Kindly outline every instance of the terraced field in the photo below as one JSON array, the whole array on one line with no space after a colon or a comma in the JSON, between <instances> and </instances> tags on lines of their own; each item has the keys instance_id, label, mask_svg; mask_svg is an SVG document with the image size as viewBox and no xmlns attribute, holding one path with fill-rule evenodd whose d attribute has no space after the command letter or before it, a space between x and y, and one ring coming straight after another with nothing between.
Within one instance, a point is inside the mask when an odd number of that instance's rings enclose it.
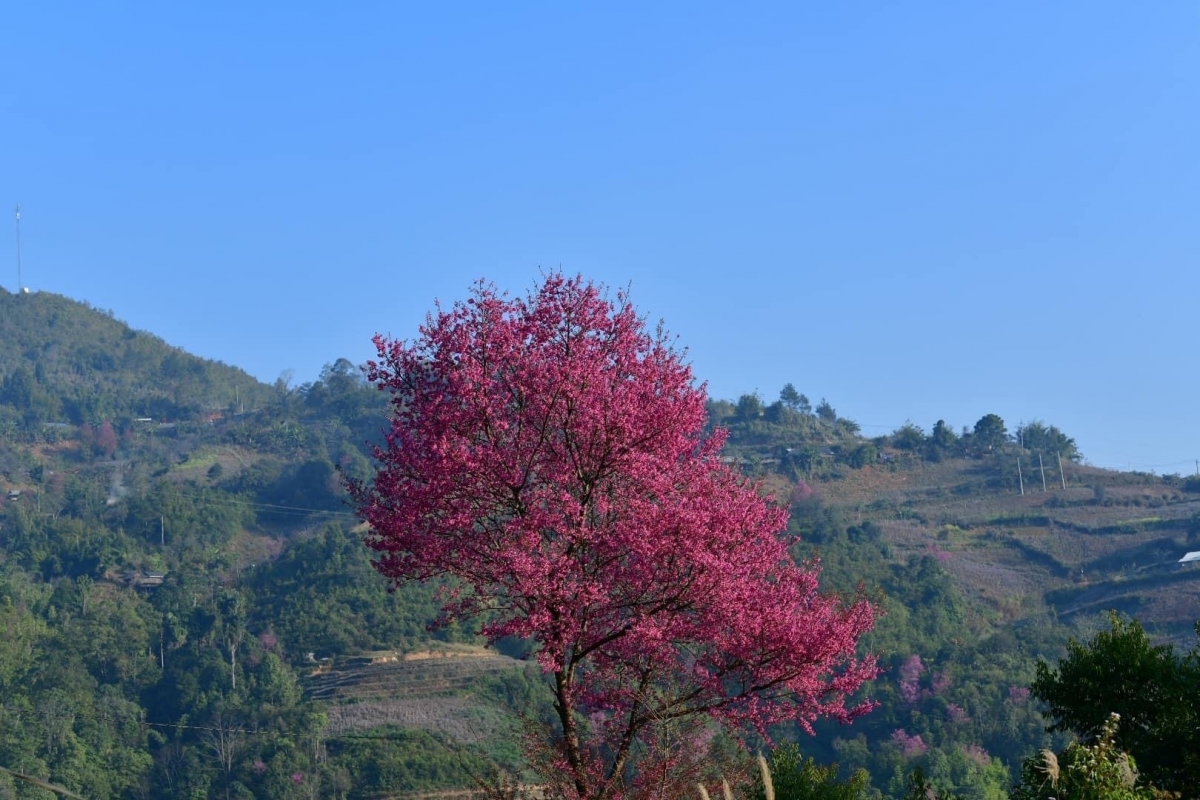
<instances>
[{"instance_id":1,"label":"terraced field","mask_svg":"<svg viewBox=\"0 0 1200 800\"><path fill-rule=\"evenodd\" d=\"M1159 636L1189 647L1194 640L1192 625L1200 616L1200 565L1180 566L1177 559L1190 550L1200 550L1200 498L1157 476L1116 472L1075 465L1066 466L1066 489L1056 473L1043 491L1040 479L1026 481L1025 492L989 476L982 461L957 460L900 469L876 466L856 471L844 479L813 484L826 501L841 508L849 522L873 521L899 558L935 551L964 591L993 608L1000 618L1014 623L1031 615L1052 614L1063 620L1100 614L1112 608L1135 616Z\"/></svg>"},{"instance_id":2,"label":"terraced field","mask_svg":"<svg viewBox=\"0 0 1200 800\"><path fill-rule=\"evenodd\" d=\"M304 690L309 697L329 702L329 722L326 730L330 735L391 725L445 734L461 743L481 742L496 732L498 722L496 709L476 702L469 689L481 676L522 668L525 663L480 647L448 646L445 650L410 653L380 652L337 659L317 666L304 682Z\"/></svg>"}]
</instances>

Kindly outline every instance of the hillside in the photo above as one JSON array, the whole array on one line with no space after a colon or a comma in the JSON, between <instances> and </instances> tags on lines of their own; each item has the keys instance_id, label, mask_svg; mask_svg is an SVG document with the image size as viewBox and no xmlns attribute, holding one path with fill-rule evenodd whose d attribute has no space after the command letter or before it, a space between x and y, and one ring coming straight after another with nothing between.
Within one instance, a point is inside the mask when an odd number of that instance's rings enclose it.
<instances>
[{"instance_id":1,"label":"hillside","mask_svg":"<svg viewBox=\"0 0 1200 800\"><path fill-rule=\"evenodd\" d=\"M1113 609L1135 616L1160 636L1191 644L1193 623L1200 618L1200 570L1177 563L1184 554L1200 547L1200 494L1183 491L1181 479L1127 474L1074 465L1048 478L1045 490L1036 471L1025 494L990 481L991 463L959 459L902 470L870 466L853 479L815 483L833 505L876 522L899 553L936 552L965 593L986 602L1003 622L1016 623L1047 613L1065 621Z\"/></svg>"},{"instance_id":2,"label":"hillside","mask_svg":"<svg viewBox=\"0 0 1200 800\"><path fill-rule=\"evenodd\" d=\"M497 767L519 771L519 713L535 719L546 712L541 676L526 663L480 647L468 629L426 629L436 610L435 585L390 588L371 566L346 500L343 478L370 478L369 445L385 421L386 402L346 360L335 360L309 385L266 387L236 368L193 357L88 306L50 294L0 295L0 558L0 765L60 782L91 797L179 796L378 797L461 788ZM1200 481L1084 467L1076 443L1052 425L1029 423L1010 434L994 414L957 433L940 421L927 433L911 424L883 437L864 438L855 423L787 388L773 404L752 395L709 403L711 422L728 430L725 456L791 508L796 557L820 556L826 589L872 594L887 612L866 643L890 670L870 689L881 707L852 726L820 725L816 739L784 729L821 761L869 769L876 793L895 796L911 766L924 767L938 785L970 798L998 797L1022 757L1050 741L1026 690L1038 657L1057 658L1069 637L1092 631L1111 607L1136 616L1158 636L1190 647L1200 608L1200 573L1176 563L1187 550L1200 549ZM18 791L0 775L0 797Z\"/></svg>"},{"instance_id":3,"label":"hillside","mask_svg":"<svg viewBox=\"0 0 1200 800\"><path fill-rule=\"evenodd\" d=\"M0 425L79 424L147 418L162 422L193 420L205 415L230 414L261 407L271 395L272 389L238 368L195 357L153 335L130 328L108 313L52 293L12 294L0 289L0 374Z\"/></svg>"},{"instance_id":4,"label":"hillside","mask_svg":"<svg viewBox=\"0 0 1200 800\"><path fill-rule=\"evenodd\" d=\"M1105 470L1084 465L1074 441L1054 427L1036 421L985 447L974 430L952 433L942 422L928 436L912 423L887 436L869 440L858 436L853 422L790 412L778 403L748 418L732 404L713 404L731 431L726 450L749 470L793 493L797 484L856 524L873 523L898 559L933 553L965 594L991 611L998 622L1016 625L1046 614L1065 622L1113 609L1136 616L1159 636L1191 645L1193 623L1200 618L1200 571L1177 563L1186 552L1200 548L1200 479Z\"/></svg>"}]
</instances>

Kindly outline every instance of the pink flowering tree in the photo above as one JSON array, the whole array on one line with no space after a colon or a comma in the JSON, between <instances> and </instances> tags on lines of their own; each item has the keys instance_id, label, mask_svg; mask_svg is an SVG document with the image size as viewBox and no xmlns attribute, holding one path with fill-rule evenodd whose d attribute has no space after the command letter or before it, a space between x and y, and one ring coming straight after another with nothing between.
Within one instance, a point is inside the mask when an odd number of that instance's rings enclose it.
<instances>
[{"instance_id":1,"label":"pink flowering tree","mask_svg":"<svg viewBox=\"0 0 1200 800\"><path fill-rule=\"evenodd\" d=\"M910 705L915 705L921 698L922 693L919 681L926 669L919 654L914 653L906 659L899 669L899 693L904 702Z\"/></svg>"},{"instance_id":2,"label":"pink flowering tree","mask_svg":"<svg viewBox=\"0 0 1200 800\"><path fill-rule=\"evenodd\" d=\"M118 437L112 425L108 420L104 420L96 431L95 436L95 448L106 457L112 457L118 446Z\"/></svg>"},{"instance_id":3,"label":"pink flowering tree","mask_svg":"<svg viewBox=\"0 0 1200 800\"><path fill-rule=\"evenodd\" d=\"M662 770L664 731L710 719L736 730L764 731L772 724L793 720L808 728L819 715L848 721L871 706L851 698L878 671L873 658L855 656L856 642L873 624L875 609L862 597L847 601L818 592L818 564L793 562L785 539L786 513L717 459L724 434L705 435L705 393L662 331L650 332L622 293L613 301L584 279L553 274L527 298L512 299L481 282L469 300L431 315L412 343L376 337L380 361L367 364L368 379L392 394L391 422L373 483L350 486L381 572L394 582L450 577L454 589L444 597L441 621L477 619L488 641L514 636L530 639L552 688L557 718L549 759L563 796L600 799L639 795L639 772Z\"/></svg>"}]
</instances>

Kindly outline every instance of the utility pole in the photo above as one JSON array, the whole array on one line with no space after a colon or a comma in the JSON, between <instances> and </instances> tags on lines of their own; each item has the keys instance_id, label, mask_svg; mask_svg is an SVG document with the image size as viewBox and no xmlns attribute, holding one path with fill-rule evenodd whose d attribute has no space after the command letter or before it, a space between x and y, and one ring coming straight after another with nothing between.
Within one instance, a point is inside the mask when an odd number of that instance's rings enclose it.
<instances>
[{"instance_id":1,"label":"utility pole","mask_svg":"<svg viewBox=\"0 0 1200 800\"><path fill-rule=\"evenodd\" d=\"M1043 494L1047 491L1044 468L1041 453L1039 453L1038 458L1043 488Z\"/></svg>"},{"instance_id":2,"label":"utility pole","mask_svg":"<svg viewBox=\"0 0 1200 800\"><path fill-rule=\"evenodd\" d=\"M1061 456L1060 452L1057 457L1058 457L1058 463L1060 471L1060 477L1062 481L1062 487L1065 492L1066 489L1065 478L1065 474L1063 470Z\"/></svg>"},{"instance_id":3,"label":"utility pole","mask_svg":"<svg viewBox=\"0 0 1200 800\"><path fill-rule=\"evenodd\" d=\"M1020 491L1021 495L1024 496L1023 479L1020 464L1020 460L1018 456L1017 460L1018 476L1019 477Z\"/></svg>"},{"instance_id":4,"label":"utility pole","mask_svg":"<svg viewBox=\"0 0 1200 800\"><path fill-rule=\"evenodd\" d=\"M160 546L165 548L165 515L160 515Z\"/></svg>"}]
</instances>

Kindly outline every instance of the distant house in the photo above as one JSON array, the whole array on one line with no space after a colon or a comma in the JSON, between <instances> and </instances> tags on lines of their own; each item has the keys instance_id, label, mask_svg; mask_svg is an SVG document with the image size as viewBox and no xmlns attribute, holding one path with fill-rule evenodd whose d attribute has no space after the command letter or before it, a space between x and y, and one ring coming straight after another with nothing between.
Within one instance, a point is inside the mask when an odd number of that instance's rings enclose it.
<instances>
[{"instance_id":1,"label":"distant house","mask_svg":"<svg viewBox=\"0 0 1200 800\"><path fill-rule=\"evenodd\" d=\"M1178 562L1179 564L1183 564L1200 561L1200 551L1193 551L1185 554Z\"/></svg>"},{"instance_id":2,"label":"distant house","mask_svg":"<svg viewBox=\"0 0 1200 800\"><path fill-rule=\"evenodd\" d=\"M146 589L159 587L163 584L165 577L165 573L132 571L126 574L126 581L128 585L136 589Z\"/></svg>"}]
</instances>

